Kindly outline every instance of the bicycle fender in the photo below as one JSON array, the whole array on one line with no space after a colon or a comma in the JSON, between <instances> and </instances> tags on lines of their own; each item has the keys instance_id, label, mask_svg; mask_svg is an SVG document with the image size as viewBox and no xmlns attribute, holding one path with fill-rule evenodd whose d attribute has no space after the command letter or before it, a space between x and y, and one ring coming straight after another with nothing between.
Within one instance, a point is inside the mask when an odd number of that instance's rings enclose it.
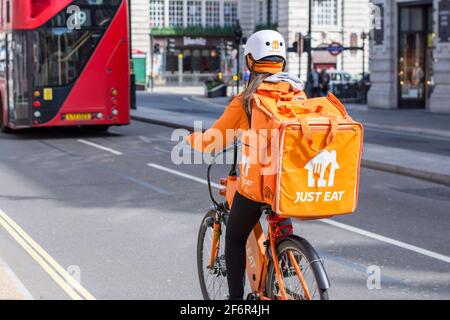
<instances>
[{"instance_id":1,"label":"bicycle fender","mask_svg":"<svg viewBox=\"0 0 450 320\"><path fill-rule=\"evenodd\" d=\"M281 243L288 240L292 240L298 243L304 253L305 252L308 256L309 254L308 258L311 262L312 260L311 265L317 278L318 284L320 289L324 290L328 290L330 287L330 282L322 261L320 257L317 252L311 244L305 239L296 235L291 235L279 241Z\"/></svg>"}]
</instances>

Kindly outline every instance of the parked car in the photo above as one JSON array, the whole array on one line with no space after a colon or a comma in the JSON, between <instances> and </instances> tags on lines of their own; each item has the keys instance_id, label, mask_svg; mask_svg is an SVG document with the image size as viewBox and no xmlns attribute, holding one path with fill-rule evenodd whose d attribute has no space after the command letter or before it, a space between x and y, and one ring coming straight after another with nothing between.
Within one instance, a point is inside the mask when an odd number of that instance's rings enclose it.
<instances>
[{"instance_id":1,"label":"parked car","mask_svg":"<svg viewBox=\"0 0 450 320\"><path fill-rule=\"evenodd\" d=\"M347 72L338 70L327 70L327 72L330 76L329 92L330 91L339 98L344 99L356 99L358 91L357 88L357 81L353 78L351 74Z\"/></svg>"}]
</instances>

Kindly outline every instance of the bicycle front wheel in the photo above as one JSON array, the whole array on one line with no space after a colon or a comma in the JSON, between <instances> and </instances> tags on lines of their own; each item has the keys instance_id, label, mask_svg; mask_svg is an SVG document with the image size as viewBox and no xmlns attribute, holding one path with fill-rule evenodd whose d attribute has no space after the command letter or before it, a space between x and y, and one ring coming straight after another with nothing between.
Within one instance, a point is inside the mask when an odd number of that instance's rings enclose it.
<instances>
[{"instance_id":1,"label":"bicycle front wheel","mask_svg":"<svg viewBox=\"0 0 450 320\"><path fill-rule=\"evenodd\" d=\"M197 264L199 280L203 298L206 300L226 300L229 294L227 280L227 274L225 260L225 243L226 221L226 215L221 215L220 230L217 235L218 237L218 241L216 246L217 250L213 253L213 240L215 236L214 223L217 213L212 209L204 218L200 227L197 246ZM211 257L214 253L213 264L211 268Z\"/></svg>"},{"instance_id":2,"label":"bicycle front wheel","mask_svg":"<svg viewBox=\"0 0 450 320\"><path fill-rule=\"evenodd\" d=\"M329 300L328 289L329 285L327 276L323 265L313 247L305 240L301 238L291 236L279 243L277 247L278 260L280 272L280 276L283 286L285 294L284 299L293 300ZM270 299L275 300L283 299L283 296L279 279L276 274L274 263L270 263L267 277L266 294Z\"/></svg>"}]
</instances>

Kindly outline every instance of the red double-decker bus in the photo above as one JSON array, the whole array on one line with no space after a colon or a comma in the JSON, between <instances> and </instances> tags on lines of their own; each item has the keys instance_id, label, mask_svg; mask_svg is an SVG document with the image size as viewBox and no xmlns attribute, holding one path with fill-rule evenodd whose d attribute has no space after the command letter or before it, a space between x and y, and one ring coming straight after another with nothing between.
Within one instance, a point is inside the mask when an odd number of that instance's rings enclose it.
<instances>
[{"instance_id":1,"label":"red double-decker bus","mask_svg":"<svg viewBox=\"0 0 450 320\"><path fill-rule=\"evenodd\" d=\"M34 127L65 126L91 126L105 129L113 125L127 125L130 121L130 62L129 9L127 0L0 0L0 121L3 131Z\"/></svg>"}]
</instances>

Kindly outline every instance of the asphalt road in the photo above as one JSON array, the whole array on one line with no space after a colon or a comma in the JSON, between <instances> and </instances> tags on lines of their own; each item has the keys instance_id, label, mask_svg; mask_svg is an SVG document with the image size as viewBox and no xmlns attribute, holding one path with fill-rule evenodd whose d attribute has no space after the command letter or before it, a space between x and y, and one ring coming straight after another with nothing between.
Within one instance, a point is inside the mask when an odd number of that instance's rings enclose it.
<instances>
[{"instance_id":1,"label":"asphalt road","mask_svg":"<svg viewBox=\"0 0 450 320\"><path fill-rule=\"evenodd\" d=\"M63 268L80 280L83 287L96 299L201 299L195 261L197 232L200 222L210 205L205 185L147 165L151 163L204 179L206 174L206 165L174 165L171 160L172 147L177 143L171 140L172 129L133 121L132 126L113 128L106 135L77 130L50 129L0 136L0 208ZM313 244L322 256L332 285L331 294L332 299L450 299L450 232L450 188L415 179L368 169L362 169L359 209L355 215L334 219L335 225L319 221L295 223L295 231ZM4 228L0 226L0 255L16 274L35 299L69 299L69 295ZM369 290L367 286L368 270L372 265L381 269L381 288ZM214 175L217 179L226 172L226 166L217 166ZM159 102L161 108L174 102L169 97ZM201 111L192 103L192 109Z\"/></svg>"}]
</instances>

